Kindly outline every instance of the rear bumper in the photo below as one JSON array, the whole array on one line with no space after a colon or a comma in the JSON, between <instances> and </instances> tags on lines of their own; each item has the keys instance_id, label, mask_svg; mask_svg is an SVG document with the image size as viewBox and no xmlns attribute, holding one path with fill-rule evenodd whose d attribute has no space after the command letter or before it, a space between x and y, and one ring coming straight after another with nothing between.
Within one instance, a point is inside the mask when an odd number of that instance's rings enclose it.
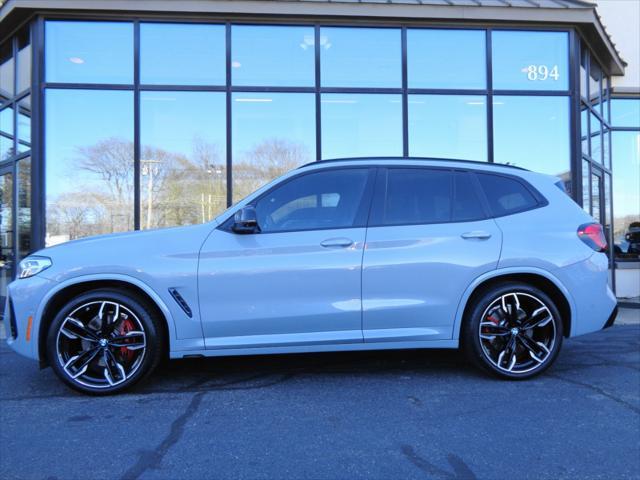
<instances>
[{"instance_id":1,"label":"rear bumper","mask_svg":"<svg viewBox=\"0 0 640 480\"><path fill-rule=\"evenodd\" d=\"M616 305L613 310L607 321L603 327L603 330L612 326L614 323L618 313L618 306Z\"/></svg>"}]
</instances>

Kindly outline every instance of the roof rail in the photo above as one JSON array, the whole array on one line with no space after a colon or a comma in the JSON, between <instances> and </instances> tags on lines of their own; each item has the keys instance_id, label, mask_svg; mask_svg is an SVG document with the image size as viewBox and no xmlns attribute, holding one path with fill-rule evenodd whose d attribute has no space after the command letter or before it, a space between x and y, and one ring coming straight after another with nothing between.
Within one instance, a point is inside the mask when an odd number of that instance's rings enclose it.
<instances>
[{"instance_id":1,"label":"roof rail","mask_svg":"<svg viewBox=\"0 0 640 480\"><path fill-rule=\"evenodd\" d=\"M345 161L364 161L387 160L391 160L404 161L409 160L426 161L449 162L461 163L479 165L505 167L525 171L529 171L529 170L519 166L499 163L492 163L479 161L445 158L423 157L402 157L384 156L382 157L367 157L337 158L311 162L305 164L298 167L299 169L322 163L329 163Z\"/></svg>"}]
</instances>

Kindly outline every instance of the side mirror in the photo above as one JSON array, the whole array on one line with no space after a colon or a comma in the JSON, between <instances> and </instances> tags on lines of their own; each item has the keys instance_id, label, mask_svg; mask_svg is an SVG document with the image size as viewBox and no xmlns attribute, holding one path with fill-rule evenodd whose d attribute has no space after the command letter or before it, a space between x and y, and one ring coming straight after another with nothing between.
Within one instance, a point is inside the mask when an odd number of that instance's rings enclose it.
<instances>
[{"instance_id":1,"label":"side mirror","mask_svg":"<svg viewBox=\"0 0 640 480\"><path fill-rule=\"evenodd\" d=\"M234 214L234 222L231 229L236 233L241 234L259 233L260 229L258 225L256 209L252 206L246 206Z\"/></svg>"}]
</instances>

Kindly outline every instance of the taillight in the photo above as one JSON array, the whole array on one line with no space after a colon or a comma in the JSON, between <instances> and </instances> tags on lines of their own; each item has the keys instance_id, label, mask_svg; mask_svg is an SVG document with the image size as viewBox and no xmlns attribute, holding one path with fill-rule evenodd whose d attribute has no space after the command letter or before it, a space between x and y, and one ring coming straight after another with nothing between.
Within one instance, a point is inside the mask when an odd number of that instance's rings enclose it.
<instances>
[{"instance_id":1,"label":"taillight","mask_svg":"<svg viewBox=\"0 0 640 480\"><path fill-rule=\"evenodd\" d=\"M584 224L579 227L577 233L579 237L583 242L594 250L599 252L603 252L607 250L607 242L602 225L595 223L587 223L589 224Z\"/></svg>"}]
</instances>

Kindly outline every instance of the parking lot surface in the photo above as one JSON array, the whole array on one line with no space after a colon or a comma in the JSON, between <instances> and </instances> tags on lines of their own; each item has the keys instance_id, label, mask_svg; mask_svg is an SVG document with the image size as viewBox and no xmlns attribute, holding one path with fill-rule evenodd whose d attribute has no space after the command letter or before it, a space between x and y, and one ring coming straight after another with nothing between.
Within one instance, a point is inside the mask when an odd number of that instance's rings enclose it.
<instances>
[{"instance_id":1,"label":"parking lot surface","mask_svg":"<svg viewBox=\"0 0 640 480\"><path fill-rule=\"evenodd\" d=\"M640 477L640 326L635 322L567 341L554 368L530 382L498 381L472 369L457 351L362 352L174 361L161 368L154 376L127 394L97 399L74 393L61 384L50 369L40 371L35 363L18 356L2 342L0 353L0 479L183 479L223 478L244 479L300 478L426 478L430 479L585 478L619 479Z\"/></svg>"}]
</instances>

